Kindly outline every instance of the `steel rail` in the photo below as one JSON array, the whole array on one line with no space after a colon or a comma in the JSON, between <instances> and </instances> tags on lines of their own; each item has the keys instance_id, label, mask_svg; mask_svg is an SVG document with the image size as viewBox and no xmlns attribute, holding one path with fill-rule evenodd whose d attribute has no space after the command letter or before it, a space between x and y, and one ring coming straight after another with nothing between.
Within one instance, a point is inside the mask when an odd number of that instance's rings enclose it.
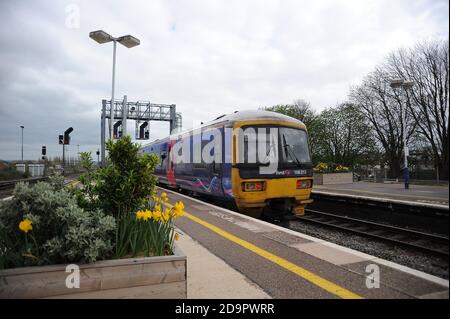
<instances>
[{"instance_id":1,"label":"steel rail","mask_svg":"<svg viewBox=\"0 0 450 319\"><path fill-rule=\"evenodd\" d=\"M428 233L400 227L364 220L307 209L306 210L307 214L297 220L300 222L308 222L318 224L361 235L378 239L383 241L400 245L447 257L449 256L449 237L441 235Z\"/></svg>"}]
</instances>

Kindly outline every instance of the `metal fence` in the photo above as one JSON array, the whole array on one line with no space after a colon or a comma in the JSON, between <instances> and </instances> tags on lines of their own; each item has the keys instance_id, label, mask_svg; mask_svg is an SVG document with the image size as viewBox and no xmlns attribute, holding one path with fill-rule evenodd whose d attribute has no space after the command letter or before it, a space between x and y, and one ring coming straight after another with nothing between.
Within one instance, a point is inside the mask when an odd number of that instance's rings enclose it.
<instances>
[{"instance_id":1,"label":"metal fence","mask_svg":"<svg viewBox=\"0 0 450 319\"><path fill-rule=\"evenodd\" d=\"M354 181L364 181L380 183L403 183L403 177L396 178L388 177L390 176L388 168L367 168L361 169L354 169ZM410 183L413 184L443 185L448 185L450 181L440 179L437 171L433 169L424 169L410 168Z\"/></svg>"}]
</instances>

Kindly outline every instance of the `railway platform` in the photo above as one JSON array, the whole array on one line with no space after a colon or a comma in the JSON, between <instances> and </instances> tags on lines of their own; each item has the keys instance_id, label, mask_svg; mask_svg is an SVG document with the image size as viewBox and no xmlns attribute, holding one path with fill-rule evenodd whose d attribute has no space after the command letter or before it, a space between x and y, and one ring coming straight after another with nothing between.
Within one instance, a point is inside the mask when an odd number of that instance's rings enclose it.
<instances>
[{"instance_id":1,"label":"railway platform","mask_svg":"<svg viewBox=\"0 0 450 319\"><path fill-rule=\"evenodd\" d=\"M176 226L181 232L180 246L188 254L188 298L266 298L400 298L449 298L449 284L447 280L319 239L225 209L172 191L164 190L169 196L169 206L180 200L185 204L185 215L176 220Z\"/></svg>"},{"instance_id":2,"label":"railway platform","mask_svg":"<svg viewBox=\"0 0 450 319\"><path fill-rule=\"evenodd\" d=\"M409 185L409 189L404 189L404 183L378 183L361 181L359 182L341 184L319 185L314 185L313 190L313 194L320 194L331 195L335 194L343 196L350 196L371 199L379 199L384 201L401 202L408 202L415 205L444 206L449 206L449 186L443 186Z\"/></svg>"}]
</instances>

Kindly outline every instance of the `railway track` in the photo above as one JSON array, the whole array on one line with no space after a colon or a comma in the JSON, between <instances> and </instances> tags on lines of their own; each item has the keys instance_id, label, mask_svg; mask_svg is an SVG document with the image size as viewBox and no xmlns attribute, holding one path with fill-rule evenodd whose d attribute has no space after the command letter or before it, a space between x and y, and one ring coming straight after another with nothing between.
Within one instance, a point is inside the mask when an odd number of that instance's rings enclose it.
<instances>
[{"instance_id":1,"label":"railway track","mask_svg":"<svg viewBox=\"0 0 450 319\"><path fill-rule=\"evenodd\" d=\"M401 246L407 247L445 257L449 257L449 237L444 235L433 234L415 230L358 219L314 210L306 209L306 213L304 217L300 218L298 222L306 222L320 225L380 240Z\"/></svg>"},{"instance_id":2,"label":"railway track","mask_svg":"<svg viewBox=\"0 0 450 319\"><path fill-rule=\"evenodd\" d=\"M306 214L303 217L290 220L290 223L306 222L356 234L369 238L373 238L388 243L411 248L417 251L420 251L437 256L449 258L449 237L444 235L434 234L403 227L399 227L387 224L369 221L315 210L305 209ZM223 205L214 201L202 197L202 200L224 207ZM284 227L289 227L288 224L280 224ZM274 221L278 224L281 221ZM237 212L239 211L232 209Z\"/></svg>"},{"instance_id":3,"label":"railway track","mask_svg":"<svg viewBox=\"0 0 450 319\"><path fill-rule=\"evenodd\" d=\"M16 184L20 182L26 182L32 184L36 183L40 181L44 181L48 180L48 177L38 177L36 178L31 178L15 180L4 181L0 181L0 199L7 197L11 195ZM74 178L79 175L73 175L63 183L67 185L74 181Z\"/></svg>"},{"instance_id":4,"label":"railway track","mask_svg":"<svg viewBox=\"0 0 450 319\"><path fill-rule=\"evenodd\" d=\"M31 178L14 180L0 181L0 194L4 194L2 195L8 194L12 191L17 183L22 182L27 182L31 184L46 180L49 178L47 177L39 177L35 178Z\"/></svg>"}]
</instances>

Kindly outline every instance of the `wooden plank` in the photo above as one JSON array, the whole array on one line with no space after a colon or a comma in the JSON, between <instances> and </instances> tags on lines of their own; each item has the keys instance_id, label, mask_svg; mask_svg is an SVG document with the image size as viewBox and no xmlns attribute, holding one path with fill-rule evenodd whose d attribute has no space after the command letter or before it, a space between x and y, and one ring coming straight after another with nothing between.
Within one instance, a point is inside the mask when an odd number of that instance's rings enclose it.
<instances>
[{"instance_id":1,"label":"wooden plank","mask_svg":"<svg viewBox=\"0 0 450 319\"><path fill-rule=\"evenodd\" d=\"M187 298L186 282L173 282L163 284L144 286L125 288L103 290L90 292L70 294L57 296L52 296L45 299L183 299Z\"/></svg>"},{"instance_id":2,"label":"wooden plank","mask_svg":"<svg viewBox=\"0 0 450 319\"><path fill-rule=\"evenodd\" d=\"M145 257L139 258L119 259L100 261L88 264L79 264L80 269L88 269L100 267L101 268L119 266L123 265L138 264L143 264L164 262L177 260L181 261L186 259L186 255L173 255L169 256ZM37 266L29 267L12 268L10 269L0 270L0 278L3 276L30 273L36 273L57 271L65 271L67 264L62 264L60 265Z\"/></svg>"},{"instance_id":3,"label":"wooden plank","mask_svg":"<svg viewBox=\"0 0 450 319\"><path fill-rule=\"evenodd\" d=\"M6 275L0 271L0 298L39 298L58 295L87 293L102 290L130 288L128 287L155 285L174 282L186 282L186 257L181 260L172 260L168 259L164 262L159 261L157 262L148 258L146 263L142 260L137 263L132 262L124 263L113 263L114 265L109 264L105 267L100 267L98 264L93 267L80 267L80 288L68 289L65 284L65 280L69 274L65 272L65 266L57 272L54 267L50 265L51 271L47 272L37 272L38 268L45 270L49 267L34 267L32 273L27 270L23 275L16 271L15 275Z\"/></svg>"}]
</instances>

